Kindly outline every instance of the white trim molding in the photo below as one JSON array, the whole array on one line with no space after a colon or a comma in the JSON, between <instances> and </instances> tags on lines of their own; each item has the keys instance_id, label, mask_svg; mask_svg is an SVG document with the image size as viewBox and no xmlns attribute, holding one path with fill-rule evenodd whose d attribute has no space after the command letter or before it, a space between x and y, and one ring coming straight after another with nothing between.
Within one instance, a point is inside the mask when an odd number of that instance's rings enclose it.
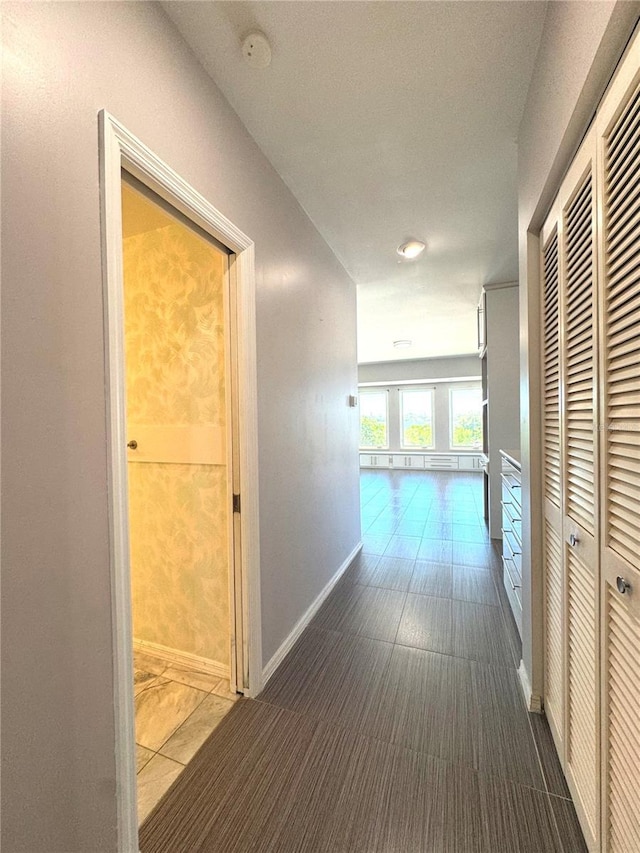
<instances>
[{"instance_id":1,"label":"white trim molding","mask_svg":"<svg viewBox=\"0 0 640 853\"><path fill-rule=\"evenodd\" d=\"M526 707L529 712L543 714L543 702L541 694L533 693L528 675L523 660L521 660L518 670L518 674L523 695Z\"/></svg>"},{"instance_id":2,"label":"white trim molding","mask_svg":"<svg viewBox=\"0 0 640 853\"><path fill-rule=\"evenodd\" d=\"M112 598L118 853L136 853L138 849L132 648L131 603L129 558L125 416L124 333L121 189L121 177L123 168L231 251L236 285L237 372L239 471L242 500L239 581L242 620L240 648L236 648L238 689L255 696L262 687L262 669L258 489L257 394L254 243L104 109L99 114L99 139L101 207L107 414L107 459L109 478L111 593Z\"/></svg>"},{"instance_id":3,"label":"white trim molding","mask_svg":"<svg viewBox=\"0 0 640 853\"><path fill-rule=\"evenodd\" d=\"M340 566L332 578L300 618L283 642L265 666L263 672L263 687L267 683L323 603L363 547L363 542L359 543Z\"/></svg>"},{"instance_id":4,"label":"white trim molding","mask_svg":"<svg viewBox=\"0 0 640 853\"><path fill-rule=\"evenodd\" d=\"M358 388L378 387L399 386L422 385L443 384L473 382L480 382L482 378L481 375L473 375L469 376L421 379L397 380L371 381L358 383ZM476 359L478 354L473 354Z\"/></svg>"},{"instance_id":5,"label":"white trim molding","mask_svg":"<svg viewBox=\"0 0 640 853\"><path fill-rule=\"evenodd\" d=\"M230 676L230 669L229 665L191 653L178 650L156 643L133 638L133 649L171 666L176 666L196 672L205 673L212 676L228 680Z\"/></svg>"}]
</instances>

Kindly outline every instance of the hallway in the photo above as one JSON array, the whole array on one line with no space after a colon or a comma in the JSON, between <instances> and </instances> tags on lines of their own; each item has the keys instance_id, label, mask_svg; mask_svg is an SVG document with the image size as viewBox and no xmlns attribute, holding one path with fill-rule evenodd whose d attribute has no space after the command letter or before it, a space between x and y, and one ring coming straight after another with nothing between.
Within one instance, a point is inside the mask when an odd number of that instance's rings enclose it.
<instances>
[{"instance_id":1,"label":"hallway","mask_svg":"<svg viewBox=\"0 0 640 853\"><path fill-rule=\"evenodd\" d=\"M481 477L472 474L369 471L361 472L363 548L258 699L238 701L141 828L140 847L143 853L242 852L252 851L360 853L490 853L578 853L585 849L544 718L525 711L518 681L519 642L501 586L500 556L488 539L482 517Z\"/></svg>"}]
</instances>

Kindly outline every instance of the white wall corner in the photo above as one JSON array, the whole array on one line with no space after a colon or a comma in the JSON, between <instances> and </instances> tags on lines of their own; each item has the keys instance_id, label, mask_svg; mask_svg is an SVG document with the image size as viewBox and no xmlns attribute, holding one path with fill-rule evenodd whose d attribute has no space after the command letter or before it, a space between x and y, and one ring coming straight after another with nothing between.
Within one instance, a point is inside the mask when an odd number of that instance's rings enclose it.
<instances>
[{"instance_id":1,"label":"white wall corner","mask_svg":"<svg viewBox=\"0 0 640 853\"><path fill-rule=\"evenodd\" d=\"M298 621L280 646L265 666L262 673L262 687L264 688L269 680L309 623L347 569L363 547L361 540L338 569L334 575Z\"/></svg>"},{"instance_id":2,"label":"white wall corner","mask_svg":"<svg viewBox=\"0 0 640 853\"><path fill-rule=\"evenodd\" d=\"M543 713L543 699L541 694L535 693L532 690L528 674L522 659L518 670L518 674L522 691L527 709L530 712L541 714Z\"/></svg>"}]
</instances>

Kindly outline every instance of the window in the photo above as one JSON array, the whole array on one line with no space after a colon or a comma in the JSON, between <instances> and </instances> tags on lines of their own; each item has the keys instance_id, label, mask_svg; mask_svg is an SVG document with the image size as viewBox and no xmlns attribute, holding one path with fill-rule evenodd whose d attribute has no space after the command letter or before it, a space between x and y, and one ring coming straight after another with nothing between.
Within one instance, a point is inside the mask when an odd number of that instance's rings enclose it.
<instances>
[{"instance_id":1,"label":"window","mask_svg":"<svg viewBox=\"0 0 640 853\"><path fill-rule=\"evenodd\" d=\"M433 391L429 389L412 389L410 390L400 390L401 432L401 447L406 448L434 448L433 409Z\"/></svg>"},{"instance_id":2,"label":"window","mask_svg":"<svg viewBox=\"0 0 640 853\"><path fill-rule=\"evenodd\" d=\"M360 392L360 448L365 449L388 448L388 396L386 391Z\"/></svg>"},{"instance_id":3,"label":"window","mask_svg":"<svg viewBox=\"0 0 640 853\"><path fill-rule=\"evenodd\" d=\"M451 388L450 393L450 445L452 449L471 449L482 448L482 400L481 389L463 389Z\"/></svg>"}]
</instances>

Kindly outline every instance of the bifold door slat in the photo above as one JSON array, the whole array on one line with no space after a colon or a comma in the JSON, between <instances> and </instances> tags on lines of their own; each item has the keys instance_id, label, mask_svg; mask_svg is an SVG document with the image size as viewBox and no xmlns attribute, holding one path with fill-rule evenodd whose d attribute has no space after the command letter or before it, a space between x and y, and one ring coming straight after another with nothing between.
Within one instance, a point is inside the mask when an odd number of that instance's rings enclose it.
<instances>
[{"instance_id":1,"label":"bifold door slat","mask_svg":"<svg viewBox=\"0 0 640 853\"><path fill-rule=\"evenodd\" d=\"M560 404L559 373L560 369L559 354L559 289L559 244L557 231L555 229L544 250L543 312L544 324L543 356L544 368L543 430L544 456L544 487L546 497L556 506L560 507L560 447L559 442Z\"/></svg>"},{"instance_id":2,"label":"bifold door slat","mask_svg":"<svg viewBox=\"0 0 640 853\"><path fill-rule=\"evenodd\" d=\"M596 630L595 589L592 575L588 568L569 551L567 564L569 605L568 610L568 700L569 728L567 734L568 762L582 801L585 815L591 829L595 832L597 803L596 748L597 737L596 722Z\"/></svg>"},{"instance_id":3,"label":"bifold door slat","mask_svg":"<svg viewBox=\"0 0 640 853\"><path fill-rule=\"evenodd\" d=\"M640 744L638 714L640 703L640 657L636 654L630 654L630 650L640 648L640 623L631 615L622 598L614 587L607 583L604 612L606 644L605 666L606 670L605 743L606 770L605 815L610 850L618 853L640 849L640 787L638 783L638 768L640 764Z\"/></svg>"}]
</instances>

